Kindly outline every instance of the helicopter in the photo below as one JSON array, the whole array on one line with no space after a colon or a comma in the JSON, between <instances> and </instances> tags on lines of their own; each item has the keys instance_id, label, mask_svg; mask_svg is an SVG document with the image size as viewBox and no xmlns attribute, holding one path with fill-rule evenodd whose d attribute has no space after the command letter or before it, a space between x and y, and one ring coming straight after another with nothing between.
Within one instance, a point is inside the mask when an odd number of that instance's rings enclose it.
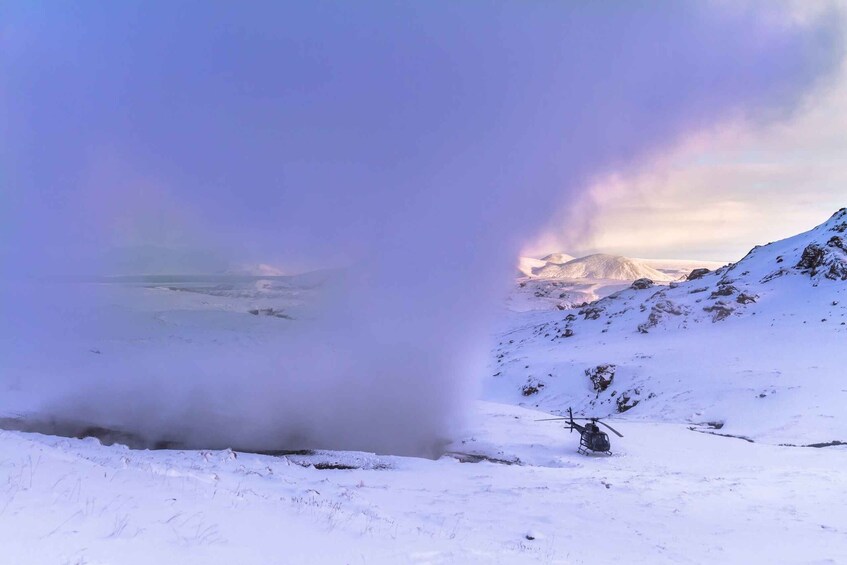
<instances>
[{"instance_id":1,"label":"helicopter","mask_svg":"<svg viewBox=\"0 0 847 565\"><path fill-rule=\"evenodd\" d=\"M566 420L570 427L571 432L575 429L581 434L580 439L580 446L578 450L580 454L587 455L591 452L605 453L611 456L610 442L607 434L599 428L598 423L606 427L618 436L622 438L622 434L604 422L599 418L595 417L582 417L574 418L572 412L571 408L568 408L569 417L561 417L541 419L535 421L543 421ZM584 426L575 422L575 420L589 420Z\"/></svg>"}]
</instances>

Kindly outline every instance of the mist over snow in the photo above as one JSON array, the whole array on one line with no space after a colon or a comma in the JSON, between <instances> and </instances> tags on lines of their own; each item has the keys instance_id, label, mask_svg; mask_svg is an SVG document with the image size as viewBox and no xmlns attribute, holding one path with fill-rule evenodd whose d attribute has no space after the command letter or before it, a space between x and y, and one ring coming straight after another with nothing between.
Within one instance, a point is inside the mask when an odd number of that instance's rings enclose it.
<instances>
[{"instance_id":1,"label":"mist over snow","mask_svg":"<svg viewBox=\"0 0 847 565\"><path fill-rule=\"evenodd\" d=\"M542 220L579 199L593 177L626 170L690 132L724 120L767 121L787 116L840 61L840 34L831 17L797 23L770 3L701 3L660 7L519 3L483 10L476 4L260 4L235 8L219 4L54 6L46 17L22 4L5 8L0 54L0 133L4 171L2 246L3 364L0 378L27 392L39 417L107 426L193 447L237 446L260 450L311 447L431 455L456 431L485 367L490 319L513 279L515 258ZM210 313L202 307L223 291L209 288L194 308L167 310L167 287L139 296L117 285L57 283L50 277L102 273L109 248L174 244L231 255L241 248L279 263L345 268L320 281L286 282L291 309ZM219 341L202 328L224 329L232 339ZM252 324L243 336L235 319Z\"/></svg>"}]
</instances>

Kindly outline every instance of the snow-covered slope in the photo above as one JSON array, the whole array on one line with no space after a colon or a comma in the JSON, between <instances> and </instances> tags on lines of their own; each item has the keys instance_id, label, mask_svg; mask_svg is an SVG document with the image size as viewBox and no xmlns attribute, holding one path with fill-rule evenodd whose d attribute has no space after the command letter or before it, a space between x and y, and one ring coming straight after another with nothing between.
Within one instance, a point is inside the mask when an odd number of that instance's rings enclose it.
<instances>
[{"instance_id":1,"label":"snow-covered slope","mask_svg":"<svg viewBox=\"0 0 847 565\"><path fill-rule=\"evenodd\" d=\"M649 278L654 281L668 281L674 278L641 262L621 256L602 254L594 254L560 264L549 263L543 267L533 271L534 275L540 278L555 279L596 279L619 280L635 280L641 278Z\"/></svg>"},{"instance_id":2,"label":"snow-covered slope","mask_svg":"<svg viewBox=\"0 0 847 565\"><path fill-rule=\"evenodd\" d=\"M595 414L627 411L627 416L717 423L728 432L764 441L808 444L847 440L847 420L843 408L847 398L843 377L847 361L847 211L842 209L825 223L798 236L756 248L738 262L679 283L628 288L580 308L568 311L515 314L509 329L500 336L487 389L490 398L526 402L551 410L564 410L569 406ZM613 383L599 391L590 379L601 365L612 365Z\"/></svg>"},{"instance_id":3,"label":"snow-covered slope","mask_svg":"<svg viewBox=\"0 0 847 565\"><path fill-rule=\"evenodd\" d=\"M811 294L830 298L835 302L846 287L842 282L847 279L847 244L844 240L847 229L847 212L841 210L820 226L800 235L753 249L740 261L711 272L693 272L687 281L658 288L631 288L597 302L582 311L583 320L603 322L613 318L634 322L637 330L645 333L654 328L667 326L680 328L705 321L719 322L730 316L769 314L804 309L803 304ZM831 307L819 311L824 316L832 313Z\"/></svg>"}]
</instances>

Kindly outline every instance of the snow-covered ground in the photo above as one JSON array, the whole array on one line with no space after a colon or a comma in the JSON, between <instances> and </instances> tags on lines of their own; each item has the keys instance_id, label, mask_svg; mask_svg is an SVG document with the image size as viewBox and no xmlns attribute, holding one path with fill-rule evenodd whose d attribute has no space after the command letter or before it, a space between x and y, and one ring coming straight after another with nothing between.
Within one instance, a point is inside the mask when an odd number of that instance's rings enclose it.
<instances>
[{"instance_id":1,"label":"snow-covered ground","mask_svg":"<svg viewBox=\"0 0 847 565\"><path fill-rule=\"evenodd\" d=\"M0 544L3 563L139 564L280 563L838 563L847 553L844 495L847 485L844 448L821 449L773 446L693 432L680 423L619 423L626 437L615 442L613 457L587 457L576 454L576 435L565 432L557 422L535 422L545 414L503 404L479 403L474 424L450 449L497 459L464 464L450 454L436 461L352 453L270 456L224 451L135 451L119 446L103 447L98 442L0 431Z\"/></svg>"},{"instance_id":2,"label":"snow-covered ground","mask_svg":"<svg viewBox=\"0 0 847 565\"><path fill-rule=\"evenodd\" d=\"M847 210L814 230L752 251L744 260L690 280L637 285L626 279L519 281L497 328L481 399L468 408L468 422L438 460L350 452L246 453L227 450L149 450L8 429L28 427L13 417L27 414L47 392L33 387L39 375L70 359L76 372L113 370L160 350L168 357L190 349L224 345L261 353L282 336L292 335L331 272L294 277L126 278L96 283L109 294L108 310L125 320L118 333L87 339L85 348L37 361L26 356L26 344L7 334L3 345L0 443L0 564L246 563L837 563L847 561L847 424L844 368L847 364ZM557 422L536 422L570 407L581 414L610 415L625 438L612 437L612 457L577 455L578 438ZM557 293L599 293L587 305L564 311Z\"/></svg>"}]
</instances>

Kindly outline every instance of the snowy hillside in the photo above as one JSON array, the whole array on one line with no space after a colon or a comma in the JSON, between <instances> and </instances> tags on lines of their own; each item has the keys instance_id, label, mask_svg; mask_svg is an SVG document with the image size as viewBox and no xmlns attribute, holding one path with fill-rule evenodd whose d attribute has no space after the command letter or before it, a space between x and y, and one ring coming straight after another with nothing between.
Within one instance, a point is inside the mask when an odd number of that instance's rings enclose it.
<instances>
[{"instance_id":1,"label":"snowy hillside","mask_svg":"<svg viewBox=\"0 0 847 565\"><path fill-rule=\"evenodd\" d=\"M607 321L618 317L616 328L631 320L638 322L637 329L644 333L658 326L684 327L707 320L717 322L729 317L789 311L802 305L808 294L831 296L835 302L846 286L839 283L847 279L847 245L843 240L847 225L847 212L841 210L825 223L806 233L778 242L754 248L740 261L709 272L705 269L693 271L685 282L654 288L651 284L637 285L597 302L580 311L583 321ZM820 312L832 316L833 309L825 309ZM833 310L838 314L844 307ZM646 318L640 314L648 310Z\"/></svg>"},{"instance_id":2,"label":"snowy hillside","mask_svg":"<svg viewBox=\"0 0 847 565\"><path fill-rule=\"evenodd\" d=\"M808 444L847 440L847 420L842 413L847 394L842 379L847 360L847 253L844 240L847 229L847 211L841 210L820 226L798 236L756 248L738 262L711 272L694 272L688 281L658 287L642 281L598 301L569 311L515 314L509 330L500 335L488 385L489 398L521 402L560 412L572 404L575 409L600 414L627 412L628 417L672 419L721 428L723 432L775 443ZM596 385L598 371L610 382L603 386Z\"/></svg>"}]
</instances>

